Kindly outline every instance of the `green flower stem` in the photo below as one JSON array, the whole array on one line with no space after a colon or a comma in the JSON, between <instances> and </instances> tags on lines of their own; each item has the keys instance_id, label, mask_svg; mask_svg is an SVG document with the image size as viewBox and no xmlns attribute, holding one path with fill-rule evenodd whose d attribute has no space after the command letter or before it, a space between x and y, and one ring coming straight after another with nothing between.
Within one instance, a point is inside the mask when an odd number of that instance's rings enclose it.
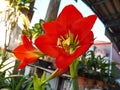
<instances>
[{"instance_id":1,"label":"green flower stem","mask_svg":"<svg viewBox=\"0 0 120 90\"><path fill-rule=\"evenodd\" d=\"M79 90L77 77L73 78L72 79L72 90Z\"/></svg>"},{"instance_id":2,"label":"green flower stem","mask_svg":"<svg viewBox=\"0 0 120 90\"><path fill-rule=\"evenodd\" d=\"M78 79L77 81L78 75L78 68L79 58L78 58L75 60L74 61L70 66L70 73L72 81L72 90L79 90L78 83Z\"/></svg>"}]
</instances>

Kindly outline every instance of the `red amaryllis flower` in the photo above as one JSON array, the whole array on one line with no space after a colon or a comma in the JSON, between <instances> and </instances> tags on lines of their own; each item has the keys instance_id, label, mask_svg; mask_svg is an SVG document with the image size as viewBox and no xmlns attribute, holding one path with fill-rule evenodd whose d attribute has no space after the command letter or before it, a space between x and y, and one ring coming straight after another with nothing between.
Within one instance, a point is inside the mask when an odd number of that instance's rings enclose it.
<instances>
[{"instance_id":1,"label":"red amaryllis flower","mask_svg":"<svg viewBox=\"0 0 120 90\"><path fill-rule=\"evenodd\" d=\"M20 69L31 63L35 62L35 61L43 54L34 47L33 46L31 40L30 40L25 36L27 35L22 35L23 44L20 45L13 50L13 52L17 59L21 61L20 65L19 65L18 69Z\"/></svg>"},{"instance_id":2,"label":"red amaryllis flower","mask_svg":"<svg viewBox=\"0 0 120 90\"><path fill-rule=\"evenodd\" d=\"M94 39L93 32L91 30L93 26L96 19L96 15L91 15L87 17L83 17L81 13L72 5L67 5L62 11L56 20L51 22L47 22L43 24L43 25L45 32L46 33L40 36L35 40L35 44L42 52L51 56L57 59L55 61L58 68L62 68L67 67L77 58L81 55L88 50L88 49L92 44Z\"/></svg>"}]
</instances>

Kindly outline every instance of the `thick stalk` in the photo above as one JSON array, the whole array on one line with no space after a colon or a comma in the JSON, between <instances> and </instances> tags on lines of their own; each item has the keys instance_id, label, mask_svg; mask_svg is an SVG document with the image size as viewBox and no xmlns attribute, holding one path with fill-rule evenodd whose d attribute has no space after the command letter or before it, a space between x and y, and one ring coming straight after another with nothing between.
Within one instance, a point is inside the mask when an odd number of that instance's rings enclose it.
<instances>
[{"instance_id":1,"label":"thick stalk","mask_svg":"<svg viewBox=\"0 0 120 90\"><path fill-rule=\"evenodd\" d=\"M77 80L78 76L78 67L79 59L78 59L74 60L74 61L70 66L70 73L72 81L72 90L79 90L78 83L78 78Z\"/></svg>"},{"instance_id":2,"label":"thick stalk","mask_svg":"<svg viewBox=\"0 0 120 90\"><path fill-rule=\"evenodd\" d=\"M73 78L72 79L72 90L79 90L77 77Z\"/></svg>"}]
</instances>

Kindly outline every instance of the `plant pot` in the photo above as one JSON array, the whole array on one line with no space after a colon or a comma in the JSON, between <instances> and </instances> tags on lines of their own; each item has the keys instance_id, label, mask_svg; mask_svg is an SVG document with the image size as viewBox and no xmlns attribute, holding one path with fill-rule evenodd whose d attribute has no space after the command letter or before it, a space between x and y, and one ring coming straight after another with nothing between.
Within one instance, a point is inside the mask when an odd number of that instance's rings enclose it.
<instances>
[{"instance_id":1,"label":"plant pot","mask_svg":"<svg viewBox=\"0 0 120 90\"><path fill-rule=\"evenodd\" d=\"M97 87L100 88L104 88L105 84L103 81L97 80Z\"/></svg>"},{"instance_id":2,"label":"plant pot","mask_svg":"<svg viewBox=\"0 0 120 90\"><path fill-rule=\"evenodd\" d=\"M96 83L97 82L93 79L91 79L87 78L86 81L86 86L84 86L88 89L93 89L95 87Z\"/></svg>"},{"instance_id":3,"label":"plant pot","mask_svg":"<svg viewBox=\"0 0 120 90\"><path fill-rule=\"evenodd\" d=\"M86 78L82 77L78 77L78 80L79 90L85 90L86 80Z\"/></svg>"}]
</instances>

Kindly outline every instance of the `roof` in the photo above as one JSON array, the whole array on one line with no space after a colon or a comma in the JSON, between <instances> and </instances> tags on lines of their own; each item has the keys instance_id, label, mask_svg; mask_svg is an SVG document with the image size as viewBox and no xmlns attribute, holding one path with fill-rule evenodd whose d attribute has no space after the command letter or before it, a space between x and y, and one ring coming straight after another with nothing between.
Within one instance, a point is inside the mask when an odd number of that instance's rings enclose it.
<instances>
[{"instance_id":1,"label":"roof","mask_svg":"<svg viewBox=\"0 0 120 90\"><path fill-rule=\"evenodd\" d=\"M94 44L92 45L111 45L112 43L107 41L103 41L98 40L94 41Z\"/></svg>"},{"instance_id":2,"label":"roof","mask_svg":"<svg viewBox=\"0 0 120 90\"><path fill-rule=\"evenodd\" d=\"M105 26L105 34L113 44L115 48L116 48L119 53L120 51L120 0L82 0L90 9L91 7L91 9L98 17L103 23Z\"/></svg>"}]
</instances>

